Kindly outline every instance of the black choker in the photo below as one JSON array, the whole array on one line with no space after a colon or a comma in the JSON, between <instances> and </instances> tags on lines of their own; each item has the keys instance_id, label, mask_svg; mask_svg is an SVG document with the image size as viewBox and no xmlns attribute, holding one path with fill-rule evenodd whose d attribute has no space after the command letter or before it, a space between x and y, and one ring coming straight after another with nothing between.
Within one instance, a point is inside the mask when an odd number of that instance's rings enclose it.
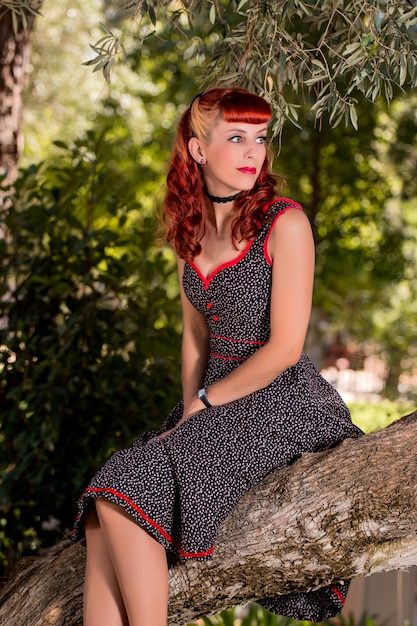
<instances>
[{"instance_id":1,"label":"black choker","mask_svg":"<svg viewBox=\"0 0 417 626\"><path fill-rule=\"evenodd\" d=\"M208 198L214 203L227 203L232 201L236 199L240 192L228 197L220 197L212 195L206 190L205 189L205 193Z\"/></svg>"}]
</instances>

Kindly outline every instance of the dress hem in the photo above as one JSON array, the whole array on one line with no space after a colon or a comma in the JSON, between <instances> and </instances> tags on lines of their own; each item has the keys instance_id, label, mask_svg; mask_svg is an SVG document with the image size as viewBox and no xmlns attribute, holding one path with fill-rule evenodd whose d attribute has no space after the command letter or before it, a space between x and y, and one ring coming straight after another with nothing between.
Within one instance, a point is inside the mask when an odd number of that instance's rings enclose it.
<instances>
[{"instance_id":1,"label":"dress hem","mask_svg":"<svg viewBox=\"0 0 417 626\"><path fill-rule=\"evenodd\" d=\"M94 498L101 495L105 497L110 495L120 500L126 504L138 514L142 520L148 524L152 529L153 533L158 532L163 539L178 553L181 558L188 559L206 559L210 557L214 550L214 545L205 551L193 552L187 552L182 548L180 543L173 539L169 533L157 522L150 517L136 504L126 495L110 487L88 487L84 492L81 497L82 498L90 496ZM75 522L81 522L80 517ZM121 506L124 508L123 503Z\"/></svg>"}]
</instances>

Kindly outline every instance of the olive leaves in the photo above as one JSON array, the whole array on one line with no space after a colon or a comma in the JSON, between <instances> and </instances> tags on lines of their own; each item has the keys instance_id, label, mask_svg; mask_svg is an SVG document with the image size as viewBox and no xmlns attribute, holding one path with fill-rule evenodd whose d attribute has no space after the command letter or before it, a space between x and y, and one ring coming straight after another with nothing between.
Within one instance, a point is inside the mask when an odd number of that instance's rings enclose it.
<instances>
[{"instance_id":1,"label":"olive leaves","mask_svg":"<svg viewBox=\"0 0 417 626\"><path fill-rule=\"evenodd\" d=\"M107 29L104 37L92 47L95 57L86 63L102 70L108 81L115 61L126 59L126 40L131 50L152 44L152 37L168 38L174 28L189 45L180 54L201 68L203 87L208 84L241 84L265 96L271 103L275 112L273 134L279 134L286 120L300 127L299 110L306 105L310 114L317 123L326 118L333 127L344 121L358 129L357 104L360 98L373 102L382 97L389 103L397 91L415 88L417 83L417 0L320 0L190 0L181 2L169 0L130 0L121 4L128 18L126 31L116 33Z\"/></svg>"}]
</instances>

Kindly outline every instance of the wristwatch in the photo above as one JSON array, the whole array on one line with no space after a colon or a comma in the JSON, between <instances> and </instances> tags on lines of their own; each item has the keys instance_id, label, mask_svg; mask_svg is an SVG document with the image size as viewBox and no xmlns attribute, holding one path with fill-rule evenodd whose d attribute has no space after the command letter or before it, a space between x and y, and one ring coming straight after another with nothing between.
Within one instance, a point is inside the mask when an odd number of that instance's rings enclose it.
<instances>
[{"instance_id":1,"label":"wristwatch","mask_svg":"<svg viewBox=\"0 0 417 626\"><path fill-rule=\"evenodd\" d=\"M202 401L207 408L213 407L212 406L207 397L205 388L202 388L198 390L197 394L198 398Z\"/></svg>"}]
</instances>

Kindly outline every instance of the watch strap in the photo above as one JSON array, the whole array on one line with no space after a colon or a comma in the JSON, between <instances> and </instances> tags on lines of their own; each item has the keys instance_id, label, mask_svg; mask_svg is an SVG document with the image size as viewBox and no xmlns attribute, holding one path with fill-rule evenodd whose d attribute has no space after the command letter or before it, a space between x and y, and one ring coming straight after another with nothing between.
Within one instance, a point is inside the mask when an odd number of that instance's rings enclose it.
<instances>
[{"instance_id":1,"label":"watch strap","mask_svg":"<svg viewBox=\"0 0 417 626\"><path fill-rule=\"evenodd\" d=\"M207 397L205 388L202 388L198 390L197 394L198 398L202 401L204 405L208 408L212 407L212 406Z\"/></svg>"}]
</instances>

